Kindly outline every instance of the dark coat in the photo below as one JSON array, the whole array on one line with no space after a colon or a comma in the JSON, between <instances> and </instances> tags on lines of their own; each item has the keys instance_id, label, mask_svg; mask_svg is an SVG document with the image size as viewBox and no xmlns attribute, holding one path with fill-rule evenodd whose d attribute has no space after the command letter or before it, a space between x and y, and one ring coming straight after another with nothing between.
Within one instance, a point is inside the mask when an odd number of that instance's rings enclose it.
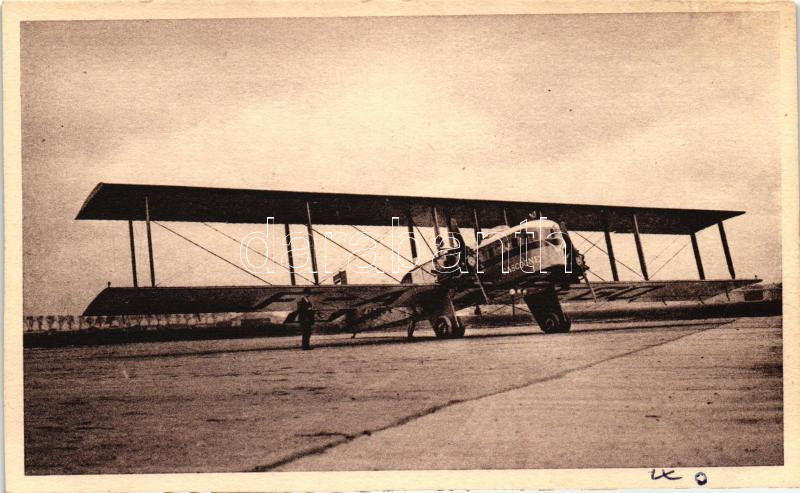
<instances>
[{"instance_id":1,"label":"dark coat","mask_svg":"<svg viewBox=\"0 0 800 493\"><path fill-rule=\"evenodd\" d=\"M300 324L307 325L312 325L314 321L314 317L313 306L310 300L305 296L304 296L298 300L297 305L297 317Z\"/></svg>"}]
</instances>

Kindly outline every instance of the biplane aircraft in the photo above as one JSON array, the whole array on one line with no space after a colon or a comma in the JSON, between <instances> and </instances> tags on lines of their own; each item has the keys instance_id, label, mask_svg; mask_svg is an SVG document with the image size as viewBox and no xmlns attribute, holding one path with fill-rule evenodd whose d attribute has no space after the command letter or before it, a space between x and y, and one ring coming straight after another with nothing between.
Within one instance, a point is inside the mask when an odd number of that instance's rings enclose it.
<instances>
[{"instance_id":1,"label":"biplane aircraft","mask_svg":"<svg viewBox=\"0 0 800 493\"><path fill-rule=\"evenodd\" d=\"M342 320L353 329L365 328L388 313L400 314L394 321L408 323L410 338L417 321L428 321L439 339L463 337L466 327L455 313L466 307L503 303L520 294L544 333L567 332L571 322L562 309L561 301L588 302L595 300L657 301L698 300L754 283L759 279L737 280L722 221L744 213L739 211L676 209L419 197L99 183L89 195L75 219L128 221L133 279L133 287L107 287L86 308L84 315L126 315L293 311L300 296L309 296L317 312L328 321ZM306 226L313 278L301 286L293 264L291 241L286 245L289 262L290 285L231 286L183 287L156 287L150 222L173 221L224 223L284 224L287 236L292 223ZM433 228L437 243L431 261L416 265L395 284L320 284L314 238L319 233L313 225L388 226L393 220L406 228L413 264L419 257L416 235L422 227ZM690 235L700 280L650 281L640 234L668 235ZM613 281L589 282L584 257L573 245L566 227L576 231L603 231ZM698 231L717 225L731 280L706 280L696 237ZM610 233L632 233L636 246L643 281L620 281ZM132 221L146 222L150 278L149 287L138 286ZM476 248L468 247L458 225L475 230Z\"/></svg>"}]
</instances>

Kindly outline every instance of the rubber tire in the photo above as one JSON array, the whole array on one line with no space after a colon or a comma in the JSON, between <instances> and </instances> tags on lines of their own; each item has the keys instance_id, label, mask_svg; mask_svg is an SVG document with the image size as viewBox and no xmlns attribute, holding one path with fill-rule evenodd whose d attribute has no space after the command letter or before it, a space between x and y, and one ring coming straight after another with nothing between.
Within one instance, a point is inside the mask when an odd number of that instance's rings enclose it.
<instances>
[{"instance_id":1,"label":"rubber tire","mask_svg":"<svg viewBox=\"0 0 800 493\"><path fill-rule=\"evenodd\" d=\"M561 332L561 317L559 317L558 313L554 311L548 311L542 310L535 318L542 332L548 334Z\"/></svg>"},{"instance_id":2,"label":"rubber tire","mask_svg":"<svg viewBox=\"0 0 800 493\"><path fill-rule=\"evenodd\" d=\"M562 319L560 329L560 333L567 333L570 331L571 327L571 320L566 313L562 313Z\"/></svg>"},{"instance_id":3,"label":"rubber tire","mask_svg":"<svg viewBox=\"0 0 800 493\"><path fill-rule=\"evenodd\" d=\"M569 331L571 327L571 322L568 316L564 313L554 290L551 290L540 293L526 295L524 299L537 323L542 331L547 334L558 333L565 333Z\"/></svg>"},{"instance_id":4,"label":"rubber tire","mask_svg":"<svg viewBox=\"0 0 800 493\"><path fill-rule=\"evenodd\" d=\"M535 317L535 318L542 331L547 334L562 333L568 333L571 327L571 321L567 315L554 310L544 310Z\"/></svg>"},{"instance_id":5,"label":"rubber tire","mask_svg":"<svg viewBox=\"0 0 800 493\"><path fill-rule=\"evenodd\" d=\"M465 326L456 316L456 322L454 330L452 332L452 338L463 338L465 333Z\"/></svg>"},{"instance_id":6,"label":"rubber tire","mask_svg":"<svg viewBox=\"0 0 800 493\"><path fill-rule=\"evenodd\" d=\"M436 319L432 325L436 337L440 339L444 339L452 337L453 333L454 325L450 317L445 316L441 316Z\"/></svg>"}]
</instances>

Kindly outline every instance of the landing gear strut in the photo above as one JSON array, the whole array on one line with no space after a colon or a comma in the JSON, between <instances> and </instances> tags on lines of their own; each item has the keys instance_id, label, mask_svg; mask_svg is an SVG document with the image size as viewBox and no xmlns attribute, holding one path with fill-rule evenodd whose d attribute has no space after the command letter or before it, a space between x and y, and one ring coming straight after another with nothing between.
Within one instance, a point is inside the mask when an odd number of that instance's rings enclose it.
<instances>
[{"instance_id":1,"label":"landing gear strut","mask_svg":"<svg viewBox=\"0 0 800 493\"><path fill-rule=\"evenodd\" d=\"M416 321L414 317L412 316L409 321L408 323L407 330L407 339L413 339L413 337L416 325Z\"/></svg>"},{"instance_id":2,"label":"landing gear strut","mask_svg":"<svg viewBox=\"0 0 800 493\"><path fill-rule=\"evenodd\" d=\"M451 298L449 292L442 292L436 301L435 305L428 311L428 319L432 327L437 338L441 339L452 338L460 338L464 336L465 332L465 326L456 315L454 306Z\"/></svg>"},{"instance_id":3,"label":"landing gear strut","mask_svg":"<svg viewBox=\"0 0 800 493\"><path fill-rule=\"evenodd\" d=\"M571 327L571 322L569 318L563 311L554 288L550 287L538 293L525 295L524 299L539 326L544 333L565 333L569 331Z\"/></svg>"}]
</instances>

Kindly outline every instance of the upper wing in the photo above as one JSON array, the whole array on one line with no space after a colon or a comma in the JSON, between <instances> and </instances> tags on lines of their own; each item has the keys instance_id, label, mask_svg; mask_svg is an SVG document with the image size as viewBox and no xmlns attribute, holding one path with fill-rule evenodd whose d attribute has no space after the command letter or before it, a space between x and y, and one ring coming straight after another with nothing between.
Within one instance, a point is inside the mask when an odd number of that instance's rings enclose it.
<instances>
[{"instance_id":1,"label":"upper wing","mask_svg":"<svg viewBox=\"0 0 800 493\"><path fill-rule=\"evenodd\" d=\"M269 311L291 311L296 309L297 300L307 291L315 310L334 312L367 307L388 310L399 307L412 307L414 297L437 288L434 284L410 285L363 284L359 285L285 286L174 287L109 287L100 292L84 312L84 316L111 315L176 314Z\"/></svg>"},{"instance_id":2,"label":"upper wing","mask_svg":"<svg viewBox=\"0 0 800 493\"><path fill-rule=\"evenodd\" d=\"M421 197L260 190L100 183L89 195L75 219L84 220L144 220L146 199L151 220L174 221L266 224L271 216L276 223L304 224L309 220L308 211L315 224L334 225L391 226L392 217L398 217L401 224L407 225L409 216L416 226L429 227L433 225L431 208L435 207L463 226L472 225L477 221L483 229L508 223L515 224L524 219L533 211L565 222L572 231L603 231L607 225L610 231L620 233L633 233L632 215L636 213L640 234L689 234L744 213L739 211L705 210L508 201Z\"/></svg>"}]
</instances>

